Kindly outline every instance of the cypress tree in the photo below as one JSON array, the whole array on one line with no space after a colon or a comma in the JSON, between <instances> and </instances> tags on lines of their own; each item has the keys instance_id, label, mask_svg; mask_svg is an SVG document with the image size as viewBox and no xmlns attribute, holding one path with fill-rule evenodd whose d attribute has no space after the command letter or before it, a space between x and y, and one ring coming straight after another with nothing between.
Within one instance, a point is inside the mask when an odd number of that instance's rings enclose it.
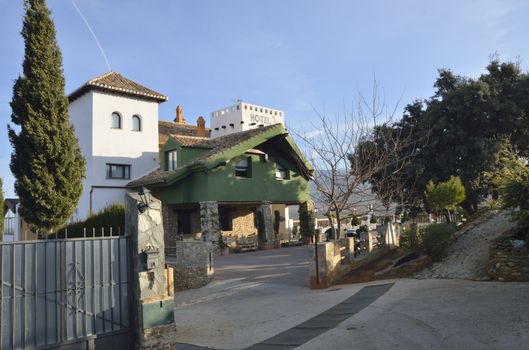
<instances>
[{"instance_id":1,"label":"cypress tree","mask_svg":"<svg viewBox=\"0 0 529 350\"><path fill-rule=\"evenodd\" d=\"M0 179L0 212L1 216L0 221L0 241L3 241L4 225L5 207L4 198L3 185L3 181L1 177Z\"/></svg>"},{"instance_id":2,"label":"cypress tree","mask_svg":"<svg viewBox=\"0 0 529 350\"><path fill-rule=\"evenodd\" d=\"M12 122L21 128L18 133L9 126L9 137L14 150L12 154L10 168L15 177L15 189L20 201L20 213L27 222L47 231L65 223L76 207L82 191L82 180L85 175L85 162L80 150L73 128L69 123L68 114L68 101L64 93L65 83L62 67L62 57L56 42L55 28L44 0L25 0L25 12L22 33L25 43L25 52L23 64L23 74L15 80L11 104L12 112L11 116Z\"/></svg>"}]
</instances>

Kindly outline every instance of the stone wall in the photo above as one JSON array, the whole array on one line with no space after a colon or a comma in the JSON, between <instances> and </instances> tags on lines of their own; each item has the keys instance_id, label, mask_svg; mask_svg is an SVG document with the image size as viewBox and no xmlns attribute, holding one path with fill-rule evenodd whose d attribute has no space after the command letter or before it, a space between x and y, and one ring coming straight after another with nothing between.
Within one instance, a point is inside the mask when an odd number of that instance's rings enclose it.
<instances>
[{"instance_id":1,"label":"stone wall","mask_svg":"<svg viewBox=\"0 0 529 350\"><path fill-rule=\"evenodd\" d=\"M309 272L309 282L310 288L327 288L333 284L336 280L351 270L354 264L354 238L345 238L339 241L323 242L316 244L316 248L312 250Z\"/></svg>"},{"instance_id":2,"label":"stone wall","mask_svg":"<svg viewBox=\"0 0 529 350\"><path fill-rule=\"evenodd\" d=\"M176 241L176 258L173 266L174 272L174 288L176 291L202 287L211 281L214 273L213 259L215 246L212 242L194 241Z\"/></svg>"},{"instance_id":3,"label":"stone wall","mask_svg":"<svg viewBox=\"0 0 529 350\"><path fill-rule=\"evenodd\" d=\"M510 242L495 241L491 243L489 254L489 260L486 269L487 273L491 279L502 281L529 281L529 250L526 248L517 250L513 249Z\"/></svg>"},{"instance_id":4,"label":"stone wall","mask_svg":"<svg viewBox=\"0 0 529 350\"><path fill-rule=\"evenodd\" d=\"M238 205L233 212L232 230L222 230L223 237L230 236L232 240L231 247L236 248L238 239L244 238L257 233L257 228L255 227L255 223L254 210L255 206L247 205Z\"/></svg>"},{"instance_id":5,"label":"stone wall","mask_svg":"<svg viewBox=\"0 0 529 350\"><path fill-rule=\"evenodd\" d=\"M140 339L140 343L142 344L142 349L149 350L176 350L175 339L175 325L167 325L148 329L145 330Z\"/></svg>"}]
</instances>

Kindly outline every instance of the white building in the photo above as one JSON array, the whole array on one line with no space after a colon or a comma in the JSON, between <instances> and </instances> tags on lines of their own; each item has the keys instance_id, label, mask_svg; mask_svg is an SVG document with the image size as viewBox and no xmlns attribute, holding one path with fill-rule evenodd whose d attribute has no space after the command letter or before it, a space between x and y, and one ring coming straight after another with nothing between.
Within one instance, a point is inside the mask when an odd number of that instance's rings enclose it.
<instances>
[{"instance_id":1,"label":"white building","mask_svg":"<svg viewBox=\"0 0 529 350\"><path fill-rule=\"evenodd\" d=\"M280 123L284 125L284 112L280 110L258 105L241 102L237 102L236 104L210 113L210 118L211 138L216 137L269 125Z\"/></svg>"},{"instance_id":2,"label":"white building","mask_svg":"<svg viewBox=\"0 0 529 350\"><path fill-rule=\"evenodd\" d=\"M114 202L123 203L127 183L132 179L142 176L159 167L158 156L158 105L167 100L167 97L130 80L112 71L89 81L69 95L69 112L70 122L74 127L81 149L86 161L86 178L83 184L83 192L73 219L81 220Z\"/></svg>"}]
</instances>

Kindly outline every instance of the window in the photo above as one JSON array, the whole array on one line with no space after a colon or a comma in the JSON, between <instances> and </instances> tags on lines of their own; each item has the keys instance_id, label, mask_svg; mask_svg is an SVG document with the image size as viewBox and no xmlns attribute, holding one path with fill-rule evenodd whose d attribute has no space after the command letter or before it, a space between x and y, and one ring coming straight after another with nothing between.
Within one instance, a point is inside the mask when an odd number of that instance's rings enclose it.
<instances>
[{"instance_id":1,"label":"window","mask_svg":"<svg viewBox=\"0 0 529 350\"><path fill-rule=\"evenodd\" d=\"M166 151L166 160L165 158L166 164L165 163L167 172L168 171L172 171L176 170L177 166L177 152L176 150Z\"/></svg>"},{"instance_id":2,"label":"window","mask_svg":"<svg viewBox=\"0 0 529 350\"><path fill-rule=\"evenodd\" d=\"M252 158L248 157L244 159L243 159L236 164L235 169L235 176L241 178L250 178L251 176L251 159Z\"/></svg>"},{"instance_id":3,"label":"window","mask_svg":"<svg viewBox=\"0 0 529 350\"><path fill-rule=\"evenodd\" d=\"M113 112L111 116L111 127L114 129L121 129L121 117L119 113L115 112Z\"/></svg>"},{"instance_id":4,"label":"window","mask_svg":"<svg viewBox=\"0 0 529 350\"><path fill-rule=\"evenodd\" d=\"M281 165L277 163L276 164L275 178L279 180L288 179L288 170L287 170Z\"/></svg>"},{"instance_id":5,"label":"window","mask_svg":"<svg viewBox=\"0 0 529 350\"><path fill-rule=\"evenodd\" d=\"M130 165L118 164L108 164L107 162L106 166L107 178L110 179L130 179Z\"/></svg>"},{"instance_id":6,"label":"window","mask_svg":"<svg viewBox=\"0 0 529 350\"><path fill-rule=\"evenodd\" d=\"M132 118L132 130L135 131L141 131L141 120L140 116L136 115L135 114Z\"/></svg>"}]
</instances>

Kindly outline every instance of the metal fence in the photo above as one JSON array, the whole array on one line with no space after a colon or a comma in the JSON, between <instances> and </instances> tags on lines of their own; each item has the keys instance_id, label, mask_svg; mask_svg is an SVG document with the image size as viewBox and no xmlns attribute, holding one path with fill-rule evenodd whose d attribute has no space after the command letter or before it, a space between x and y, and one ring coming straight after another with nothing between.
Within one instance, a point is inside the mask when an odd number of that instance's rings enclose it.
<instances>
[{"instance_id":1,"label":"metal fence","mask_svg":"<svg viewBox=\"0 0 529 350\"><path fill-rule=\"evenodd\" d=\"M57 344L94 335L100 335L126 329L129 325L129 315L130 245L128 237L122 236L108 237L25 241L4 243L0 244L0 349L18 349L38 347Z\"/></svg>"}]
</instances>

